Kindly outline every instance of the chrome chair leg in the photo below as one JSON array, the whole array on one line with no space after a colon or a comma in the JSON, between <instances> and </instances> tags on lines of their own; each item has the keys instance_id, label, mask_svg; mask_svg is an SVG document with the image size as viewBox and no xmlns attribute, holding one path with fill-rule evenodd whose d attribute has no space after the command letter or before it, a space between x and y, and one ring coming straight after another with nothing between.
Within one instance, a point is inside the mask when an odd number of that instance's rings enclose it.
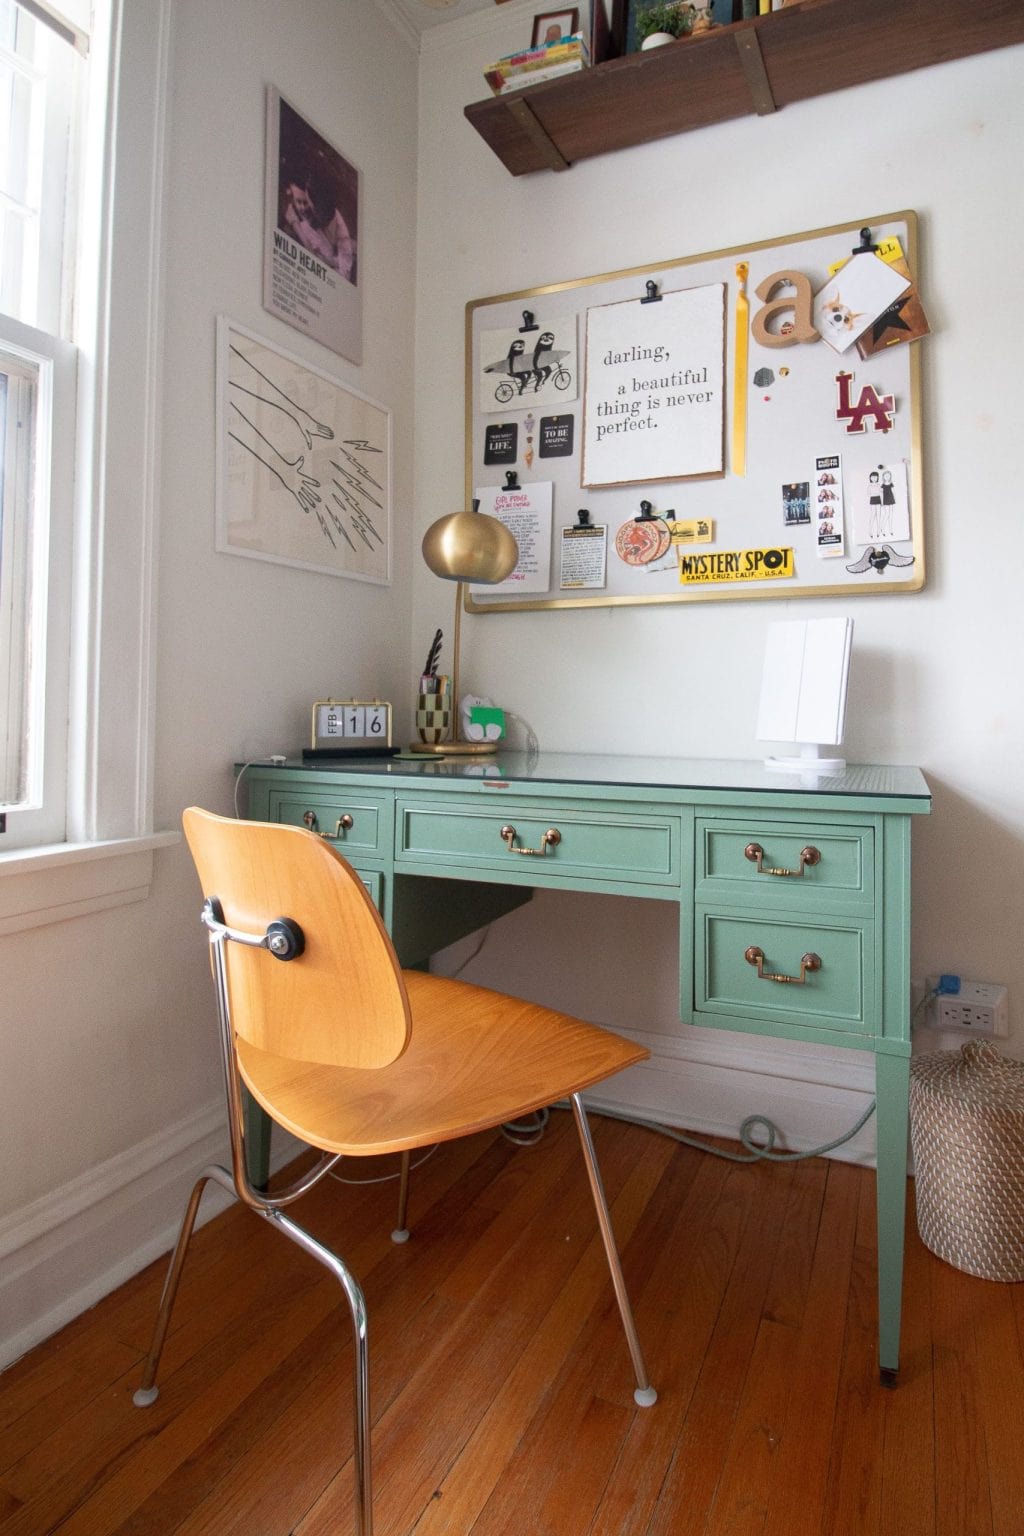
<instances>
[{"instance_id":1,"label":"chrome chair leg","mask_svg":"<svg viewBox=\"0 0 1024 1536\"><path fill-rule=\"evenodd\" d=\"M348 1299L353 1325L355 1348L354 1391L354 1466L356 1519L355 1536L373 1536L369 1385L368 1326L365 1301L361 1288L339 1257L321 1244L282 1211L268 1208L259 1213L334 1274L342 1286Z\"/></svg>"},{"instance_id":2,"label":"chrome chair leg","mask_svg":"<svg viewBox=\"0 0 1024 1536\"><path fill-rule=\"evenodd\" d=\"M398 1215L396 1227L391 1234L392 1241L398 1244L406 1242L410 1236L407 1222L411 1152L407 1150L402 1152L400 1173Z\"/></svg>"},{"instance_id":3,"label":"chrome chair leg","mask_svg":"<svg viewBox=\"0 0 1024 1536\"><path fill-rule=\"evenodd\" d=\"M634 1399L640 1407L650 1407L657 1401L657 1391L650 1383L625 1284L605 1194L586 1114L579 1093L573 1093L570 1098L583 1152L596 1212L614 1289L633 1365L637 1385L634 1391Z\"/></svg>"},{"instance_id":4,"label":"chrome chair leg","mask_svg":"<svg viewBox=\"0 0 1024 1536\"><path fill-rule=\"evenodd\" d=\"M192 1190L166 1277L161 1297L153 1336L144 1371L142 1384L133 1395L133 1403L139 1407L149 1406L155 1401L160 1389L154 1384L189 1243L191 1239L200 1203L207 1183L212 1179L220 1183L234 1196L236 1192L230 1174L217 1164L204 1169Z\"/></svg>"},{"instance_id":5,"label":"chrome chair leg","mask_svg":"<svg viewBox=\"0 0 1024 1536\"><path fill-rule=\"evenodd\" d=\"M352 1319L355 1349L354 1376L354 1473L356 1517L355 1536L373 1536L369 1385L368 1324L366 1307L362 1289L339 1257L315 1239L277 1207L246 1200L251 1208L334 1274L345 1292ZM216 1164L205 1169L192 1190L161 1296L154 1333L140 1388L132 1396L137 1407L151 1406L160 1392L155 1380L186 1255L204 1189L209 1180L218 1181L235 1197L239 1193L229 1172Z\"/></svg>"}]
</instances>

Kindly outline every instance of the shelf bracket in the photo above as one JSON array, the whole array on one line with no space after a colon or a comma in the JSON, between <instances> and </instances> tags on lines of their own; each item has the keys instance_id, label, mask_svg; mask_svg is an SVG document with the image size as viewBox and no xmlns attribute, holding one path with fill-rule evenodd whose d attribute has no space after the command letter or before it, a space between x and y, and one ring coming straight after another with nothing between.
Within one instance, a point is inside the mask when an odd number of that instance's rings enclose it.
<instances>
[{"instance_id":1,"label":"shelf bracket","mask_svg":"<svg viewBox=\"0 0 1024 1536\"><path fill-rule=\"evenodd\" d=\"M512 98L506 102L507 109L517 125L530 140L543 158L548 169L562 171L570 168L570 162L565 159L540 123L527 102L521 98Z\"/></svg>"},{"instance_id":2,"label":"shelf bracket","mask_svg":"<svg viewBox=\"0 0 1024 1536\"><path fill-rule=\"evenodd\" d=\"M752 96L755 112L759 115L766 115L778 110L765 67L756 29L750 26L735 34L735 42L741 65Z\"/></svg>"}]
</instances>

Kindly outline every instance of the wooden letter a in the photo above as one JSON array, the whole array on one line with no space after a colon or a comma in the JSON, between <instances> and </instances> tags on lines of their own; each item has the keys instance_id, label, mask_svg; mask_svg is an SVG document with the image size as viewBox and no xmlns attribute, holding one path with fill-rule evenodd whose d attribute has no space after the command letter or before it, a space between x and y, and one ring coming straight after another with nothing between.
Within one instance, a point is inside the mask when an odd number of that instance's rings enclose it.
<instances>
[{"instance_id":1,"label":"wooden letter a","mask_svg":"<svg viewBox=\"0 0 1024 1536\"><path fill-rule=\"evenodd\" d=\"M784 269L771 275L759 284L755 290L757 297L766 302L752 319L752 333L756 341L765 347L780 348L819 340L820 336L812 321L812 306L813 296L810 281L804 273ZM792 315L791 321L787 319L785 332L768 329L770 320L789 311ZM783 286L793 287L795 293L776 298L772 296Z\"/></svg>"}]
</instances>

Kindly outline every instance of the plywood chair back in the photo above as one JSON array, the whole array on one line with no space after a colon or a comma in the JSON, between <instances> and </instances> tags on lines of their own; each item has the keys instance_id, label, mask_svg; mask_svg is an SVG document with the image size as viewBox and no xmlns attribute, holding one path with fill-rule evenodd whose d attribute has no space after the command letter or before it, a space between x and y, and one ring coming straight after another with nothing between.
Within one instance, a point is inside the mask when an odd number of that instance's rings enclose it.
<instances>
[{"instance_id":1,"label":"plywood chair back","mask_svg":"<svg viewBox=\"0 0 1024 1536\"><path fill-rule=\"evenodd\" d=\"M224 818L192 807L184 813L183 824L205 897L217 901L224 924L247 933L262 934L276 919L287 918L301 927L306 945L299 958L283 963L265 950L230 942L225 948L232 1024L237 1035L258 1049L295 1060L345 1067L380 1068L399 1058L408 1043L410 1024L409 1003L394 949L374 905L357 874L329 844L302 828Z\"/></svg>"}]
</instances>

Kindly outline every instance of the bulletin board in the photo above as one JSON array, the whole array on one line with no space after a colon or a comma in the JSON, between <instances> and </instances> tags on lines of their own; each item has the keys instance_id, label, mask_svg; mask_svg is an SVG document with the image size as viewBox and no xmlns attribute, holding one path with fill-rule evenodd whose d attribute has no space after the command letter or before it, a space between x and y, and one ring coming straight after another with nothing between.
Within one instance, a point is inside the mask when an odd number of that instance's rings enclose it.
<instances>
[{"instance_id":1,"label":"bulletin board","mask_svg":"<svg viewBox=\"0 0 1024 1536\"><path fill-rule=\"evenodd\" d=\"M520 546L520 563L506 582L467 588L466 608L478 612L559 607L910 593L924 586L920 357L929 329L919 280L917 215L906 210L772 240L473 301L466 317L466 497L510 526Z\"/></svg>"}]
</instances>

